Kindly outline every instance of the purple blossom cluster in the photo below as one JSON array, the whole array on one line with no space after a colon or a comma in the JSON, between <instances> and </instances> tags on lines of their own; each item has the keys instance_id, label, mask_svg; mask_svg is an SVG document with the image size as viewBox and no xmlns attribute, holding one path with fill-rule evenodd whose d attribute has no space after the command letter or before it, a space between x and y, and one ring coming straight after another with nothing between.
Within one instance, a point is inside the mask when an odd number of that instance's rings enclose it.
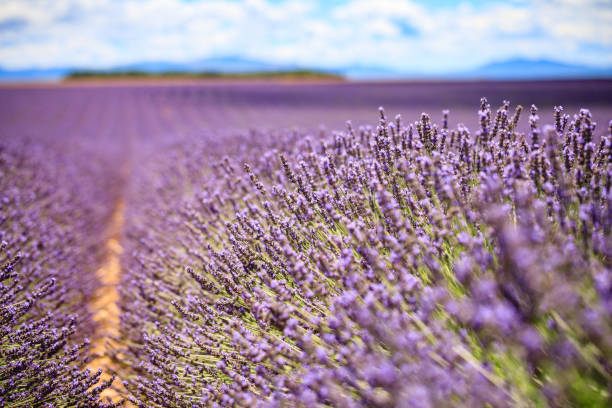
<instances>
[{"instance_id":1,"label":"purple blossom cluster","mask_svg":"<svg viewBox=\"0 0 612 408\"><path fill-rule=\"evenodd\" d=\"M87 304L97 286L94 272L103 255L100 250L110 201L110 186L98 177L97 171L103 167L96 159L83 157L64 145L58 150L57 141L45 140L29 141L25 138L3 139L0 143L0 407L111 407L116 405L99 401L99 394L111 385L111 381L100 381L101 373L86 369L89 340L94 330Z\"/></svg>"},{"instance_id":2,"label":"purple blossom cluster","mask_svg":"<svg viewBox=\"0 0 612 408\"><path fill-rule=\"evenodd\" d=\"M505 102L495 111L483 97L478 112L478 128L470 130L462 124L449 129L449 111L444 111L439 125L425 112L414 123L388 117L381 107L376 125L353 127L349 121L344 131L314 134L295 131L254 133L224 139L224 143L186 142L141 166L130 188L121 297L123 350L121 376L134 404L143 407L301 406L376 407L533 406L610 406L612 396L612 127L599 131L588 109L571 116L555 106L552 126L542 126L535 105L526 112ZM228 153L208 170L203 158ZM519 130L520 116L528 115L527 132Z\"/></svg>"}]
</instances>

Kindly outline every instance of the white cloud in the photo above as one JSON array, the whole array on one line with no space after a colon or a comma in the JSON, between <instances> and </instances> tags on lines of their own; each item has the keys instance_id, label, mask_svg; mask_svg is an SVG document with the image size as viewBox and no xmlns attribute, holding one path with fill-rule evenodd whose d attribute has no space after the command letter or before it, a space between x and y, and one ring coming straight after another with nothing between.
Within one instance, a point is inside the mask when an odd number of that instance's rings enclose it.
<instances>
[{"instance_id":1,"label":"white cloud","mask_svg":"<svg viewBox=\"0 0 612 408\"><path fill-rule=\"evenodd\" d=\"M0 64L8 68L49 67L70 65L100 67L146 60L164 60L187 61L215 55L237 55L312 66L332 67L353 64L384 66L405 70L441 71L456 68L467 68L491 61L512 57L549 58L570 62L612 66L612 7L609 1L588 0L522 1L492 3L478 7L460 2L452 7L436 8L410 0L355 0L338 3L326 1L216 0L206 1L156 0L2 0L0 7Z\"/></svg>"}]
</instances>

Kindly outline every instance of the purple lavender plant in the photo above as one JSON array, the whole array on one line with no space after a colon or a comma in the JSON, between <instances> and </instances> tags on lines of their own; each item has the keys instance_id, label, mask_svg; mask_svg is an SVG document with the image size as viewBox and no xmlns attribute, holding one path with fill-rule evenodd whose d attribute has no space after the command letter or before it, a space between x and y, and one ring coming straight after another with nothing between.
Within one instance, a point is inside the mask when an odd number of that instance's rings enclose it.
<instances>
[{"instance_id":1,"label":"purple lavender plant","mask_svg":"<svg viewBox=\"0 0 612 408\"><path fill-rule=\"evenodd\" d=\"M536 106L531 107L527 136L517 129L522 109L519 105L512 116L507 100L495 113L483 97L476 133L462 125L450 130L446 110L440 127L425 113L416 122L390 121L381 108L377 126L352 128L330 134L268 133L224 139L227 146L239 147L228 157L215 160L211 172L202 167L202 157L221 156L225 148L195 141L143 169L132 187L132 206L122 294L125 376L134 404L159 407L260 406L425 407L470 406L606 406L611 403L612 357L612 134L599 135L589 112L583 109L571 121L555 107L555 126L541 128ZM141 187L157 173L153 195Z\"/></svg>"},{"instance_id":2,"label":"purple lavender plant","mask_svg":"<svg viewBox=\"0 0 612 408\"><path fill-rule=\"evenodd\" d=\"M44 142L31 143L21 140L3 141L0 146L0 407L111 407L119 405L99 401L99 394L111 385L112 381L100 382L101 371L93 373L85 369L88 356L88 337L93 333L87 302L96 286L93 270L99 261L101 245L96 241L102 234L105 216L106 186L93 184L95 161L76 163L80 156L70 157L69 153L58 153L51 145Z\"/></svg>"}]
</instances>

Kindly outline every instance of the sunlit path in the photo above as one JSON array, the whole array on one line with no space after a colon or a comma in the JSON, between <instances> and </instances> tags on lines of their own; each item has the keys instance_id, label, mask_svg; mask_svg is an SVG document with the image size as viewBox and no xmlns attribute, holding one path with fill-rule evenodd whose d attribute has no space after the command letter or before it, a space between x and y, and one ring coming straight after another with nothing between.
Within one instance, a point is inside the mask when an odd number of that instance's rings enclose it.
<instances>
[{"instance_id":1,"label":"sunlit path","mask_svg":"<svg viewBox=\"0 0 612 408\"><path fill-rule=\"evenodd\" d=\"M90 352L94 358L88 366L94 371L103 369L103 380L107 380L113 370L113 362L109 354L111 342L119 336L120 320L119 316L120 310L118 305L119 297L118 288L121 272L120 256L122 249L120 242L120 235L124 220L124 213L125 203L120 198L115 207L109 225L108 239L105 244L107 254L104 263L96 272L100 285L93 300L89 306L93 314L93 319L97 325L96 335L92 340ZM120 399L119 393L112 388L104 391L102 398L109 397L114 401ZM115 381L115 386L119 385L119 381Z\"/></svg>"}]
</instances>

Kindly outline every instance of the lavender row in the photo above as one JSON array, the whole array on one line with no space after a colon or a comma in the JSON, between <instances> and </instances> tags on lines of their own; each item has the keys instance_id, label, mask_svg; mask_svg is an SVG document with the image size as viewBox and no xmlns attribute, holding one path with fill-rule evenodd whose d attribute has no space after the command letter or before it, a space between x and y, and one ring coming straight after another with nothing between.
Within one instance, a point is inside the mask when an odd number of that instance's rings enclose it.
<instances>
[{"instance_id":1,"label":"lavender row","mask_svg":"<svg viewBox=\"0 0 612 408\"><path fill-rule=\"evenodd\" d=\"M25 138L6 139L0 142L0 316L0 407L108 407L113 406L99 401L99 393L111 384L99 380L101 373L86 370L89 339L95 330L87 304L98 287L94 269L101 263L105 224L112 204L111 186L98 173L105 165L99 158L86 156L66 139L32 140Z\"/></svg>"},{"instance_id":2,"label":"lavender row","mask_svg":"<svg viewBox=\"0 0 612 408\"><path fill-rule=\"evenodd\" d=\"M446 111L438 125L426 113L413 123L387 117L381 108L378 125L330 133L270 132L225 140L225 147L194 140L142 168L134 183L126 239L125 272L121 288L126 386L136 404L149 407L266 406L418 407L449 406L607 406L611 399L612 359L612 129L597 130L588 109L570 116L557 106L550 126L541 126L536 106L525 113L506 102L494 112L484 98L478 111L478 128L471 131L461 124L450 130ZM229 147L234 151L207 171L206 158L221 154ZM526 133L519 131L520 115L527 116Z\"/></svg>"}]
</instances>

